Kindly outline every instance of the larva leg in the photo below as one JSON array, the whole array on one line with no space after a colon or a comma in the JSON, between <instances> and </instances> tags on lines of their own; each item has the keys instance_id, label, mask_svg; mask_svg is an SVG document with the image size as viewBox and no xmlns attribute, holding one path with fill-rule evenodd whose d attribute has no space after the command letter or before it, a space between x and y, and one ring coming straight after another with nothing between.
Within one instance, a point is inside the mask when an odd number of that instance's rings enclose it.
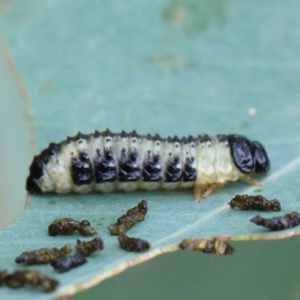
<instances>
[{"instance_id":1,"label":"larva leg","mask_svg":"<svg viewBox=\"0 0 300 300\"><path fill-rule=\"evenodd\" d=\"M258 186L262 186L262 184L258 181L254 179L249 176L244 176L246 177L242 177L241 180L246 183L249 184Z\"/></svg>"},{"instance_id":2,"label":"larva leg","mask_svg":"<svg viewBox=\"0 0 300 300\"><path fill-rule=\"evenodd\" d=\"M203 195L204 198L206 198L210 195L215 191L222 188L223 186L227 184L227 182L223 182L225 183L214 183L208 186L208 187L205 191Z\"/></svg>"},{"instance_id":3,"label":"larva leg","mask_svg":"<svg viewBox=\"0 0 300 300\"><path fill-rule=\"evenodd\" d=\"M200 183L202 184L198 183L199 184L195 183L194 190L195 201L198 202L200 202L201 198L201 194L207 189L208 185L207 183Z\"/></svg>"}]
</instances>

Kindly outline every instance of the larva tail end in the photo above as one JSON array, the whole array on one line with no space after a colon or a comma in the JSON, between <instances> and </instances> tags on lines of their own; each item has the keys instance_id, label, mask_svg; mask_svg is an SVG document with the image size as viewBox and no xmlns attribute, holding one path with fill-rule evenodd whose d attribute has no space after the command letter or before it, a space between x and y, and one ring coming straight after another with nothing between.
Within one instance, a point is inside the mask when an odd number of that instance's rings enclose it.
<instances>
[{"instance_id":1,"label":"larva tail end","mask_svg":"<svg viewBox=\"0 0 300 300\"><path fill-rule=\"evenodd\" d=\"M31 176L30 175L27 179L26 184L26 190L31 194L35 194L40 193L42 192L40 188Z\"/></svg>"}]
</instances>

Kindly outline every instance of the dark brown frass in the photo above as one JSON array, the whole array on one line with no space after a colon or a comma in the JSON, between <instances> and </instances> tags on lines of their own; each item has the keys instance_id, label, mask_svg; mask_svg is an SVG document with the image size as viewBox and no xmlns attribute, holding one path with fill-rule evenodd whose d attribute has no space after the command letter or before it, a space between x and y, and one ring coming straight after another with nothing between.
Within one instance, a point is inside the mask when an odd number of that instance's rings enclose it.
<instances>
[{"instance_id":1,"label":"dark brown frass","mask_svg":"<svg viewBox=\"0 0 300 300\"><path fill-rule=\"evenodd\" d=\"M201 251L205 253L210 253L218 255L224 255L231 254L234 252L234 248L228 244L229 243L223 241L219 241L216 239L197 239L187 238L189 239L184 239L178 246L182 249L189 249L195 251Z\"/></svg>"},{"instance_id":2,"label":"dark brown frass","mask_svg":"<svg viewBox=\"0 0 300 300\"><path fill-rule=\"evenodd\" d=\"M52 262L51 264L54 268L55 269L59 271L59 273L63 273L68 271L73 268L75 268L86 263L87 261L85 257L83 255L79 254L76 254L72 256L65 256L57 259Z\"/></svg>"},{"instance_id":3,"label":"dark brown frass","mask_svg":"<svg viewBox=\"0 0 300 300\"><path fill-rule=\"evenodd\" d=\"M255 196L247 195L237 195L229 202L228 203L232 209L236 207L242 210L248 210L269 211L279 211L281 210L281 206L280 202L276 199L272 200L268 200L262 196L260 195Z\"/></svg>"},{"instance_id":4,"label":"dark brown frass","mask_svg":"<svg viewBox=\"0 0 300 300\"><path fill-rule=\"evenodd\" d=\"M86 220L82 220L81 222L75 220L71 218L60 218L62 219L58 219L54 220L52 224L48 226L48 231L51 236L62 235L72 235L75 231L75 230L79 232L82 235L86 236L90 236L98 233L96 230L91 227L90 226L90 222Z\"/></svg>"},{"instance_id":5,"label":"dark brown frass","mask_svg":"<svg viewBox=\"0 0 300 300\"><path fill-rule=\"evenodd\" d=\"M123 235L126 233L127 229L129 229L137 222L144 220L144 218L147 213L148 208L147 201L143 200L142 201L138 203L138 205L128 210L126 214L122 215L117 221L117 223L110 225L108 228L112 236L113 235Z\"/></svg>"},{"instance_id":6,"label":"dark brown frass","mask_svg":"<svg viewBox=\"0 0 300 300\"><path fill-rule=\"evenodd\" d=\"M144 240L137 238L131 238L125 235L120 235L118 238L119 243L122 248L128 251L133 252L142 252L147 251L150 247L150 243Z\"/></svg>"},{"instance_id":7,"label":"dark brown frass","mask_svg":"<svg viewBox=\"0 0 300 300\"><path fill-rule=\"evenodd\" d=\"M5 279L8 274L7 270L2 270L4 271L0 271L0 286L2 286L5 281Z\"/></svg>"},{"instance_id":8,"label":"dark brown frass","mask_svg":"<svg viewBox=\"0 0 300 300\"><path fill-rule=\"evenodd\" d=\"M252 219L250 221L256 224L257 225L262 226L268 228L273 231L282 230L294 227L300 224L300 214L296 212L292 212L292 213L284 215L285 216L271 218L269 219L262 218L262 217L258 215Z\"/></svg>"},{"instance_id":9,"label":"dark brown frass","mask_svg":"<svg viewBox=\"0 0 300 300\"><path fill-rule=\"evenodd\" d=\"M50 292L54 291L57 287L59 283L58 281L54 279L49 277L43 273L38 271L32 270L16 270L12 273L8 273L5 269L5 271L0 271L0 287L4 282L8 287L13 288L19 288L27 284L35 287L40 286L42 287L45 292Z\"/></svg>"},{"instance_id":10,"label":"dark brown frass","mask_svg":"<svg viewBox=\"0 0 300 300\"><path fill-rule=\"evenodd\" d=\"M93 240L86 242L78 240L77 241L76 249L78 253L84 256L89 256L96 251L102 251L100 250L104 249L104 244L101 238L94 238Z\"/></svg>"},{"instance_id":11,"label":"dark brown frass","mask_svg":"<svg viewBox=\"0 0 300 300\"><path fill-rule=\"evenodd\" d=\"M37 264L46 264L51 262L55 259L64 256L69 253L72 252L72 248L70 246L66 245L60 249L56 248L42 248L37 250L27 251L24 252L14 260L17 263L26 263L30 265Z\"/></svg>"}]
</instances>

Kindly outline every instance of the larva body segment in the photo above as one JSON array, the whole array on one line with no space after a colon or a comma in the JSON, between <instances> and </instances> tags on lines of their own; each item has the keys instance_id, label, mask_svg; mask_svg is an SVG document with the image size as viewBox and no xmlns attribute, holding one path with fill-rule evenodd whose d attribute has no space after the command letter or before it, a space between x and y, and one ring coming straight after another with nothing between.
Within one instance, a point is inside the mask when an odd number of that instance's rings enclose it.
<instances>
[{"instance_id":1,"label":"larva body segment","mask_svg":"<svg viewBox=\"0 0 300 300\"><path fill-rule=\"evenodd\" d=\"M38 155L34 157L27 180L26 187L30 193L45 193L49 192L62 193L69 193L110 192L116 190L132 191L138 189L145 189L150 190L161 189L189 188L194 186L196 199L200 200L200 193L207 195L217 188L231 181L242 180L249 183L258 183L249 176L252 172L265 173L269 170L270 164L265 150L259 142L251 142L245 137L238 135L222 135L212 136L204 135L196 137L191 136L180 139L176 136L172 138L162 138L158 135L152 135L140 136L134 131L130 133L123 132L115 134L108 130L87 135L79 133L74 137L70 137L58 144L52 143Z\"/></svg>"}]
</instances>

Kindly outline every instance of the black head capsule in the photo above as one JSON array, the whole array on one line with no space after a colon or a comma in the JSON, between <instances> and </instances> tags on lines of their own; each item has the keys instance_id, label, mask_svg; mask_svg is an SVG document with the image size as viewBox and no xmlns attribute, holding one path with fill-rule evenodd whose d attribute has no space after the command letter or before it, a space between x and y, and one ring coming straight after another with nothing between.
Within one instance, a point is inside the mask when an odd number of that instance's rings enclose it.
<instances>
[{"instance_id":1,"label":"black head capsule","mask_svg":"<svg viewBox=\"0 0 300 300\"><path fill-rule=\"evenodd\" d=\"M265 174L269 171L270 167L270 162L266 152L262 144L256 141L255 141L253 142L252 143L253 153L255 164L255 172L261 174Z\"/></svg>"},{"instance_id":2,"label":"black head capsule","mask_svg":"<svg viewBox=\"0 0 300 300\"><path fill-rule=\"evenodd\" d=\"M251 173L254 169L254 160L252 152L252 145L251 143L246 137L238 135L228 135L227 137L230 147L232 157L237 168L243 173L247 174Z\"/></svg>"},{"instance_id":3,"label":"black head capsule","mask_svg":"<svg viewBox=\"0 0 300 300\"><path fill-rule=\"evenodd\" d=\"M262 144L256 141L250 142L246 137L238 135L228 135L227 139L229 143L232 157L237 168L243 173L248 174L254 171L254 172L258 173L263 174L267 173L270 167L270 163L266 152Z\"/></svg>"}]
</instances>

